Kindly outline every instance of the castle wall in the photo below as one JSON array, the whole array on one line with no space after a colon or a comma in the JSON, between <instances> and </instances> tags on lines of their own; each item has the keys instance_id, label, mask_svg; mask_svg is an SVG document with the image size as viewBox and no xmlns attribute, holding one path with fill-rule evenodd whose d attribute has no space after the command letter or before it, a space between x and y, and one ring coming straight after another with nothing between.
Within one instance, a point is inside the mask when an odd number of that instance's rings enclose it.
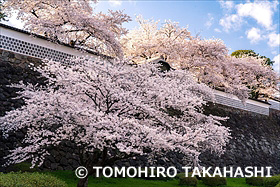
<instances>
[{"instance_id":1,"label":"castle wall","mask_svg":"<svg viewBox=\"0 0 280 187\"><path fill-rule=\"evenodd\" d=\"M230 143L228 144L226 153L219 158L208 153L202 154L200 158L202 166L218 166L222 167L227 166L243 167L248 166L272 166L275 173L280 173L280 110L270 109L267 115L260 114L223 105L210 103L205 109L205 113L221 116L227 116L230 118L222 124L230 128L232 136ZM7 112L22 106L25 102L20 99L12 99L18 95L16 93L17 89L9 87L10 84L19 82L20 80L34 84L44 84L44 79L38 78L39 74L31 70L28 65L32 63L36 65L42 63L40 59L29 57L0 49L0 116L2 116ZM76 150L73 150L71 143L67 142L59 148L50 150L51 155L46 159L42 168L55 170L58 169L71 170L79 166L79 159ZM5 139L0 136L0 165L5 164L4 156L8 155L8 150L20 145L25 133L25 129L17 132L12 133L9 139ZM183 165L182 159L182 155L172 153L168 153L168 158L166 162L164 159L158 159L156 163L163 166L175 166L179 168ZM128 166L131 165L141 166L146 165L146 160L143 156L135 159L116 163L116 165ZM0 172L6 169L0 166Z\"/></svg>"},{"instance_id":2,"label":"castle wall","mask_svg":"<svg viewBox=\"0 0 280 187\"><path fill-rule=\"evenodd\" d=\"M225 154L220 157L214 156L209 153L205 153L201 155L201 165L222 167L227 166L243 167L250 166L272 166L274 173L280 173L280 110L270 109L269 116L263 115L218 104L211 104L205 108L205 113L208 114L216 115L225 117L226 116L230 118L221 124L230 128L232 138L226 148Z\"/></svg>"}]
</instances>

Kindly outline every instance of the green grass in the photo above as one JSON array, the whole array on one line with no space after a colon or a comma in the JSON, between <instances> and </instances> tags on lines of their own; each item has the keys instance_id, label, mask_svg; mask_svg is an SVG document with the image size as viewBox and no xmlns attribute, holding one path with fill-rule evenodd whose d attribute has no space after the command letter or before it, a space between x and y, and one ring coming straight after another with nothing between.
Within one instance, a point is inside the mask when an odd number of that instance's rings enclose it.
<instances>
[{"instance_id":1,"label":"green grass","mask_svg":"<svg viewBox=\"0 0 280 187\"><path fill-rule=\"evenodd\" d=\"M178 183L179 183L177 179L166 181L147 180L132 178L96 178L90 177L89 179L88 186L91 187L179 187ZM76 186L78 182L78 178L75 176L74 171L55 171L53 172L45 172L63 180L67 183L69 187L76 187ZM245 183L245 178L228 178L227 183L228 181L227 187L253 187ZM199 187L208 187L201 182L203 181L199 181L198 186Z\"/></svg>"}]
</instances>

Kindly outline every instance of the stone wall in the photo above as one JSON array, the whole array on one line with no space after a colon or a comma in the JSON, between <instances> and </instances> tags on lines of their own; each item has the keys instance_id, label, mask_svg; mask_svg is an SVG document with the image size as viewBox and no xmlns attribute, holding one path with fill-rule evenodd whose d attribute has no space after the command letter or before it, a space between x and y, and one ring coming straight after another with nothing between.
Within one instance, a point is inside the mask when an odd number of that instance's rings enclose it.
<instances>
[{"instance_id":1,"label":"stone wall","mask_svg":"<svg viewBox=\"0 0 280 187\"><path fill-rule=\"evenodd\" d=\"M270 115L268 116L258 114L216 104L212 104L206 108L204 113L227 117L229 118L223 125L230 128L232 138L227 146L227 152L219 158L211 155L208 153L204 153L200 158L203 163L200 164L210 166L218 166L222 167L227 166L243 167L250 166L272 166L274 173L280 173L280 111L270 109Z\"/></svg>"},{"instance_id":2,"label":"stone wall","mask_svg":"<svg viewBox=\"0 0 280 187\"><path fill-rule=\"evenodd\" d=\"M43 78L39 78L39 73L31 70L29 66L31 64L38 65L42 63L39 59L29 57L6 51L0 49L0 116L3 116L7 112L20 107L25 103L22 99L14 99L18 96L16 92L20 90L19 89L8 86L14 83L19 83L19 81L23 81L24 83L41 84L45 83ZM11 133L11 137L9 139L5 139L0 135L0 171L2 170L1 165L3 165L5 161L4 161L3 157L8 154L8 150L13 148L16 146L21 145L21 140L24 138L25 130L22 130L17 132Z\"/></svg>"},{"instance_id":3,"label":"stone wall","mask_svg":"<svg viewBox=\"0 0 280 187\"><path fill-rule=\"evenodd\" d=\"M269 116L262 115L237 109L216 104L211 104L205 108L205 113L222 116L227 116L230 118L222 124L230 128L232 136L230 143L228 144L226 153L219 158L208 153L201 154L201 165L206 166L218 166L222 167L227 166L243 167L248 166L272 166L275 173L280 173L280 112L272 109ZM44 79L40 78L38 73L31 70L28 65L31 63L37 65L43 63L38 59L29 57L1 50L0 51L0 116L3 116L6 112L22 106L25 103L20 99L13 99L16 95L17 89L9 87L10 84L19 82L20 80L34 84L44 84ZM51 155L44 162L42 169L63 170L71 170L79 166L79 158L77 154L77 150L73 150L73 145L69 142L65 142L61 147L50 150ZM5 164L4 156L8 154L8 150L20 145L25 133L25 129L21 131L12 133L10 139L3 139L0 135L0 165ZM158 158L154 164L164 166L175 166L179 168L183 166L182 155L172 153L168 153L166 158ZM138 158L116 162L116 166L143 166L147 165L147 159L144 157L138 157ZM6 169L0 166L0 167L0 172Z\"/></svg>"},{"instance_id":4,"label":"stone wall","mask_svg":"<svg viewBox=\"0 0 280 187\"><path fill-rule=\"evenodd\" d=\"M6 111L10 111L23 105L23 100L19 99L13 99L17 96L16 92L19 90L8 86L8 85L22 81L26 83L38 84L36 83L42 84L42 79L38 79L39 73L31 70L29 66L31 64L37 65L43 63L38 59L29 57L6 51L0 49L0 116L4 115Z\"/></svg>"}]
</instances>

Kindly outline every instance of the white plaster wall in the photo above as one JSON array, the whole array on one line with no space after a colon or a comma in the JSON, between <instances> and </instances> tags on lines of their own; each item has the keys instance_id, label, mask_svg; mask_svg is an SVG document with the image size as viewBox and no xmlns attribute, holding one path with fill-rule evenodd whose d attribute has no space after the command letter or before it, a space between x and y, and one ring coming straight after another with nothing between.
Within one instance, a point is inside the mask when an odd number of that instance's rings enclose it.
<instances>
[{"instance_id":1,"label":"white plaster wall","mask_svg":"<svg viewBox=\"0 0 280 187\"><path fill-rule=\"evenodd\" d=\"M78 50L74 49L73 48L57 44L54 43L43 39L34 37L30 35L19 32L9 29L1 27L0 28L0 35L1 35L24 41L29 43L41 46L47 48L52 49L58 51L76 56L87 56L90 58L94 58L94 59L98 58L97 56L89 53L85 53ZM22 55L27 55L25 54L24 54Z\"/></svg>"}]
</instances>

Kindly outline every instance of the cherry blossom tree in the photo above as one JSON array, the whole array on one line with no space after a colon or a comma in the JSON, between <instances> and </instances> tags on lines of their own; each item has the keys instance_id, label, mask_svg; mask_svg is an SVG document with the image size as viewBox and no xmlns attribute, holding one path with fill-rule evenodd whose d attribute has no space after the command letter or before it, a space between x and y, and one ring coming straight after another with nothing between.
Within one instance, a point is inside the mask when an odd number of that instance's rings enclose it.
<instances>
[{"instance_id":1,"label":"cherry blossom tree","mask_svg":"<svg viewBox=\"0 0 280 187\"><path fill-rule=\"evenodd\" d=\"M50 61L46 61L45 66L34 68L48 79L47 86L41 87L21 84L12 86L21 88L20 95L25 99L26 105L18 109L8 112L5 116L0 118L0 129L5 137L9 137L9 132L24 128L28 129L24 140L25 146L15 148L8 157L7 165L32 159L32 166L41 165L48 154L48 147L58 146L62 141L69 141L74 143L79 153L81 165L86 166L91 174L93 166L100 166L111 165L117 160L139 155L146 155L148 150L149 155L161 155L163 151L172 151L182 153L188 158L192 158L196 164L200 154L207 150L220 155L225 151L224 147L230 138L229 129L221 125L221 121L227 119L221 117L203 114L203 107L208 101L214 99L212 89L204 84L197 83L190 74L182 70L161 71L158 65L149 63L136 66L121 62L106 62L77 59L67 64ZM78 186L85 186L87 178L80 180ZM177 111L175 115L169 111Z\"/></svg>"},{"instance_id":2,"label":"cherry blossom tree","mask_svg":"<svg viewBox=\"0 0 280 187\"><path fill-rule=\"evenodd\" d=\"M162 56L166 60L170 62L175 59L179 60L181 58L183 47L186 45L187 39L191 38L190 33L186 28L180 28L178 23L170 21L171 20L166 20L164 25L160 28L158 28L159 21L149 20L144 20L142 16L137 16L136 19L140 26L139 29L129 31L129 34L122 38L122 43L126 57L130 59L134 62L144 61L142 59L149 59L155 57Z\"/></svg>"},{"instance_id":3,"label":"cherry blossom tree","mask_svg":"<svg viewBox=\"0 0 280 187\"><path fill-rule=\"evenodd\" d=\"M3 4L2 0L0 0L0 21L4 20L6 20L5 17L6 19L6 15L2 12L2 5L3 7L2 2Z\"/></svg>"},{"instance_id":4,"label":"cherry blossom tree","mask_svg":"<svg viewBox=\"0 0 280 187\"><path fill-rule=\"evenodd\" d=\"M275 94L274 90L277 90L276 84L278 83L272 78L272 81L268 81L266 80L269 76L272 68L271 68L274 62L265 56L258 54L252 50L235 50L231 55L231 56L235 56L237 58L244 58L240 61L243 66L242 69L243 72L247 72L247 76L246 80L250 80L251 81L247 81L247 85L250 89L250 97L253 98L258 99L262 97L267 97L267 98ZM253 68L250 66L255 66L256 62L257 61L258 61L258 65L264 66L261 68ZM248 70L253 71L255 69L260 71L256 71L248 77ZM244 64L242 63L247 63L246 62L251 64Z\"/></svg>"},{"instance_id":5,"label":"cherry blossom tree","mask_svg":"<svg viewBox=\"0 0 280 187\"><path fill-rule=\"evenodd\" d=\"M274 62L275 61L273 61L269 58L265 56L259 55L261 54L254 52L256 51L250 50L237 50L233 52L232 51L231 56L236 56L234 57L240 58L250 56L254 57L258 59L260 58L265 60L265 65L269 65L272 66Z\"/></svg>"},{"instance_id":6,"label":"cherry blossom tree","mask_svg":"<svg viewBox=\"0 0 280 187\"><path fill-rule=\"evenodd\" d=\"M25 22L25 29L34 32L34 33L43 35L49 38L53 41L66 43L72 46L88 49L105 54L117 57L122 57L122 52L118 38L127 31L122 26L123 23L130 20L129 16L120 11L115 11L109 10L108 15L101 12L97 13L93 13L93 8L97 1L87 0L78 0L80 1L72 0L63 1L53 0L27 0L23 1L13 0L8 0L4 2L4 9L6 12L11 14L14 10L18 11L18 17Z\"/></svg>"},{"instance_id":7,"label":"cherry blossom tree","mask_svg":"<svg viewBox=\"0 0 280 187\"><path fill-rule=\"evenodd\" d=\"M243 101L252 96L250 93L254 92L258 94L258 97L253 97L260 100L261 95L263 100L274 94L277 90L277 82L280 80L275 71L273 71L272 67L266 64L266 59L249 56L241 58L237 58L233 56L228 55L228 49L221 40L215 39L194 39L189 41L188 44L185 48L183 60L179 61L179 68L188 70L194 73L199 82L203 82L213 88L220 89L237 96Z\"/></svg>"},{"instance_id":8,"label":"cherry blossom tree","mask_svg":"<svg viewBox=\"0 0 280 187\"><path fill-rule=\"evenodd\" d=\"M250 56L239 59L228 55L228 50L222 40L216 39L203 39L196 37L192 37L187 29L179 27L178 23L169 20L165 21L163 25L159 27L159 21L145 20L140 15L137 19L139 23L139 28L132 30L122 39L122 43L126 57L137 64L143 60L155 57L162 57L176 69L184 69L192 72L195 76L198 82L204 83L213 88L220 89L237 96L243 101L249 97L249 93L254 89L257 89L260 94L266 97L274 93L276 90L277 81L279 81L279 76L273 71L271 67L264 64L266 63L264 58L254 58Z\"/></svg>"}]
</instances>

